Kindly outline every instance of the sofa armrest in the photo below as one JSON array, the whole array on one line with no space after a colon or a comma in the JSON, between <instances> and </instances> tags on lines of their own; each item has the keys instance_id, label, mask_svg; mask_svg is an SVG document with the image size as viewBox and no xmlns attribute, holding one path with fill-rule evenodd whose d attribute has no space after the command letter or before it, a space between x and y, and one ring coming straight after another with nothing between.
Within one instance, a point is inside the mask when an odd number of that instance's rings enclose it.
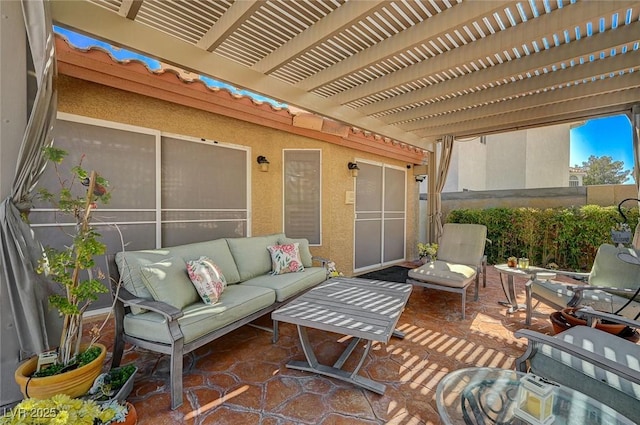
<instances>
[{"instance_id":1,"label":"sofa armrest","mask_svg":"<svg viewBox=\"0 0 640 425\"><path fill-rule=\"evenodd\" d=\"M183 316L183 312L175 307L163 302L150 300L136 297L124 288L120 287L118 291L118 300L127 306L133 306L156 312L163 315L170 321L177 320Z\"/></svg>"},{"instance_id":2,"label":"sofa armrest","mask_svg":"<svg viewBox=\"0 0 640 425\"><path fill-rule=\"evenodd\" d=\"M329 259L322 257L316 256L312 256L312 261L316 261L320 263L321 265L321 267L326 267L326 266L330 261Z\"/></svg>"}]
</instances>

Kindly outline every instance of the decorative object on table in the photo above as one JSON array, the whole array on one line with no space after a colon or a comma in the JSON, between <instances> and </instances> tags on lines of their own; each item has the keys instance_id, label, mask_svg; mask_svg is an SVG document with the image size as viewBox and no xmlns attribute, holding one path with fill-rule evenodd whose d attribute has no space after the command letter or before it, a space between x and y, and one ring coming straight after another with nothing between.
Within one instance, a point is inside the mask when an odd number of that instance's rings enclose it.
<instances>
[{"instance_id":1,"label":"decorative object on table","mask_svg":"<svg viewBox=\"0 0 640 425\"><path fill-rule=\"evenodd\" d=\"M93 400L100 404L116 401L123 403L132 391L135 375L138 369L133 363L119 367L113 368L107 372L99 375L94 382L91 388L83 398Z\"/></svg>"},{"instance_id":2,"label":"decorative object on table","mask_svg":"<svg viewBox=\"0 0 640 425\"><path fill-rule=\"evenodd\" d=\"M137 412L131 403L123 403L113 402L100 405L91 400L76 399L64 394L56 394L49 398L39 399L30 398L22 401L12 409L4 414L0 419L1 424L32 425L39 424L74 425L97 425L118 424L133 425L137 423Z\"/></svg>"},{"instance_id":3,"label":"decorative object on table","mask_svg":"<svg viewBox=\"0 0 640 425\"><path fill-rule=\"evenodd\" d=\"M514 416L524 420L533 425L549 425L556 419L553 413L554 397L554 388L558 385L534 374L528 374L520 379L520 385L518 389L517 404L514 410Z\"/></svg>"},{"instance_id":4,"label":"decorative object on table","mask_svg":"<svg viewBox=\"0 0 640 425\"><path fill-rule=\"evenodd\" d=\"M512 268L516 268L518 264L518 260L516 257L512 256L511 256L507 258L507 266Z\"/></svg>"},{"instance_id":5,"label":"decorative object on table","mask_svg":"<svg viewBox=\"0 0 640 425\"><path fill-rule=\"evenodd\" d=\"M422 260L423 264L436 260L437 257L438 245L437 243L418 243L417 248L418 246L418 254L420 259Z\"/></svg>"},{"instance_id":6,"label":"decorative object on table","mask_svg":"<svg viewBox=\"0 0 640 425\"><path fill-rule=\"evenodd\" d=\"M518 258L518 268L525 270L527 270L529 267L529 259L525 257L520 257L522 258Z\"/></svg>"},{"instance_id":7,"label":"decorative object on table","mask_svg":"<svg viewBox=\"0 0 640 425\"><path fill-rule=\"evenodd\" d=\"M16 368L15 377L25 397L47 397L62 392L74 397L85 394L101 371L106 353L106 346L96 343L101 327L95 326L91 331L92 341L81 346L83 314L91 303L108 290L100 280L104 274L94 271L94 257L105 254L107 246L98 240L100 235L91 224L93 210L97 208L97 202L108 203L111 194L107 191L108 182L94 171L88 172L82 168L82 157L77 165L69 169L70 177L63 176L59 167L68 152L54 147L45 147L42 154L54 165L60 188L59 192L55 194L45 189L40 190L39 197L75 221L75 233L69 234L73 241L61 249L45 248L37 271L60 286L62 292L49 296L49 303L58 309L63 318L62 334L55 364L46 359L47 369L38 371L36 376L30 376L37 370L38 356L28 360ZM54 387L45 389L50 382ZM87 275L86 279L81 278L83 274ZM62 375L57 377L48 375Z\"/></svg>"}]
</instances>

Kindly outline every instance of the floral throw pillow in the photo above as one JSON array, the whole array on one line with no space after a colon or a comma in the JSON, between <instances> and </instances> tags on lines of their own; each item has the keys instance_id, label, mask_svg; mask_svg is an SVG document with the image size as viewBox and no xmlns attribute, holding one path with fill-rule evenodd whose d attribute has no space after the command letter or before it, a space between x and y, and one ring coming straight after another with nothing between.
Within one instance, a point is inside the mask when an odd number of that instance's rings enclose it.
<instances>
[{"instance_id":1,"label":"floral throw pillow","mask_svg":"<svg viewBox=\"0 0 640 425\"><path fill-rule=\"evenodd\" d=\"M187 272L191 281L205 304L214 304L218 301L220 296L227 285L226 279L217 265L208 257L203 256L196 260L191 260L186 262Z\"/></svg>"},{"instance_id":2,"label":"floral throw pillow","mask_svg":"<svg viewBox=\"0 0 640 425\"><path fill-rule=\"evenodd\" d=\"M267 248L270 253L272 261L272 274L274 275L304 271L304 267L302 263L299 251L299 243L293 243L291 244L287 244L268 246Z\"/></svg>"}]
</instances>

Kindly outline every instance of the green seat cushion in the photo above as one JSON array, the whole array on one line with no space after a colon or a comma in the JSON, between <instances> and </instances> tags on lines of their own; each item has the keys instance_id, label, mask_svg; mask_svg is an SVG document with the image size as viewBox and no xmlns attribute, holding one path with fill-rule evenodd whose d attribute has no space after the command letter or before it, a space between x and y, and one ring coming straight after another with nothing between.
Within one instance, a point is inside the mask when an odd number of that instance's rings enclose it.
<instances>
[{"instance_id":1,"label":"green seat cushion","mask_svg":"<svg viewBox=\"0 0 640 425\"><path fill-rule=\"evenodd\" d=\"M326 279L326 269L319 267L310 267L301 272L288 273L280 275L272 275L268 274L255 277L242 283L241 286L251 286L255 287L268 288L275 291L277 301L281 302L286 300L292 296L297 294L322 282Z\"/></svg>"},{"instance_id":2,"label":"green seat cushion","mask_svg":"<svg viewBox=\"0 0 640 425\"><path fill-rule=\"evenodd\" d=\"M462 288L466 287L474 278L476 274L476 270L472 267L460 264L449 263L444 261L437 260L435 261L426 263L419 267L411 270L408 273L409 278L417 280L449 287Z\"/></svg>"},{"instance_id":3,"label":"green seat cushion","mask_svg":"<svg viewBox=\"0 0 640 425\"><path fill-rule=\"evenodd\" d=\"M242 285L232 285L227 287L216 304L207 305L199 301L188 306L183 309L184 316L177 320L184 337L184 343L188 343L271 305L275 302L275 292L271 289L255 287L246 287ZM125 333L130 336L155 342L170 344L171 340L166 318L159 313L149 312L136 315L130 314L125 315L124 322Z\"/></svg>"},{"instance_id":4,"label":"green seat cushion","mask_svg":"<svg viewBox=\"0 0 640 425\"><path fill-rule=\"evenodd\" d=\"M244 238L227 238L226 240L239 272L240 278L243 282L254 277L266 274L271 271L271 256L266 246L277 245L279 238L285 236L282 234L274 234L274 235L250 237Z\"/></svg>"}]
</instances>

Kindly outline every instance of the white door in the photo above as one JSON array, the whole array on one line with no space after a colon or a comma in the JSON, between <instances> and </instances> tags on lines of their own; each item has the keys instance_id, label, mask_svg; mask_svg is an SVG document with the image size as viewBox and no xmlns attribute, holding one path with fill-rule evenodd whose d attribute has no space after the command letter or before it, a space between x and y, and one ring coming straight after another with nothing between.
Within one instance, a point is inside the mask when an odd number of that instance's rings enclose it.
<instances>
[{"instance_id":1,"label":"white door","mask_svg":"<svg viewBox=\"0 0 640 425\"><path fill-rule=\"evenodd\" d=\"M405 256L406 188L406 170L382 164L370 163L358 161L359 171L356 181L354 264L355 272L378 267L387 264L403 260Z\"/></svg>"}]
</instances>

